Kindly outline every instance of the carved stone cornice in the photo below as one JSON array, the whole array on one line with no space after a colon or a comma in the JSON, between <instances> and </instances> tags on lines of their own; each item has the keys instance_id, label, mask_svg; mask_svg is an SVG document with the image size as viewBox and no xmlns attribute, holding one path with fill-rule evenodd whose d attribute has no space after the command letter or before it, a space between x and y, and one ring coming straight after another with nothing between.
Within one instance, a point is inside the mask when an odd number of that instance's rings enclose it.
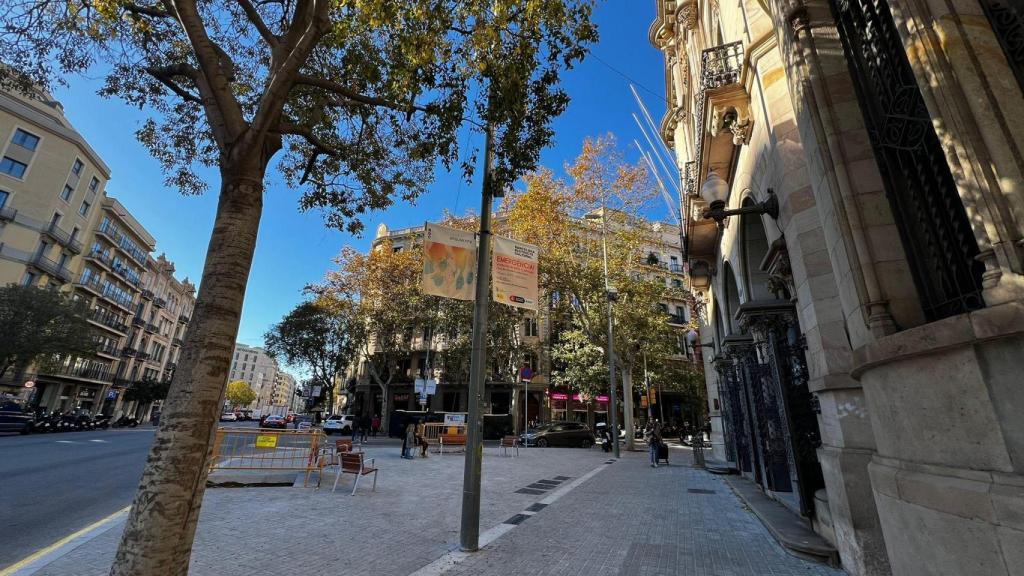
<instances>
[{"instance_id":1,"label":"carved stone cornice","mask_svg":"<svg viewBox=\"0 0 1024 576\"><path fill-rule=\"evenodd\" d=\"M796 313L795 308L791 302L770 300L772 301L754 301L741 304L736 314L737 319L742 329L750 332L754 341L765 341L769 332L775 329L786 327L796 322Z\"/></svg>"},{"instance_id":2,"label":"carved stone cornice","mask_svg":"<svg viewBox=\"0 0 1024 576\"><path fill-rule=\"evenodd\" d=\"M754 344L753 338L747 334L741 334L739 335L731 335L723 339L722 344L722 351L724 356L732 360L740 359L746 357L749 353Z\"/></svg>"}]
</instances>

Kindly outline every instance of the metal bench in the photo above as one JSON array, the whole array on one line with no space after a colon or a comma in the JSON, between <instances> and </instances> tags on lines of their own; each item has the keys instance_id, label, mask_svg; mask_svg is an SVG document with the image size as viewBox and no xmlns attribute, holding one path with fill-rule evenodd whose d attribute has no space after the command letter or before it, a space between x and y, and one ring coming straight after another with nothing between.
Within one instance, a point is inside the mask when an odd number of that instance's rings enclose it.
<instances>
[{"instance_id":1,"label":"metal bench","mask_svg":"<svg viewBox=\"0 0 1024 576\"><path fill-rule=\"evenodd\" d=\"M514 436L504 436L499 443L499 447L502 449L503 455L508 455L510 450L514 450L514 456L518 456L518 450L519 442L517 437L513 435Z\"/></svg>"},{"instance_id":2,"label":"metal bench","mask_svg":"<svg viewBox=\"0 0 1024 576\"><path fill-rule=\"evenodd\" d=\"M355 480L351 494L354 495L361 477L370 474L374 476L372 491L375 491L378 469L373 467L374 462L373 458L365 460L365 453L359 452L353 453L339 453L340 466L332 489L332 493L335 491L339 480L343 474L351 474L355 475Z\"/></svg>"}]
</instances>

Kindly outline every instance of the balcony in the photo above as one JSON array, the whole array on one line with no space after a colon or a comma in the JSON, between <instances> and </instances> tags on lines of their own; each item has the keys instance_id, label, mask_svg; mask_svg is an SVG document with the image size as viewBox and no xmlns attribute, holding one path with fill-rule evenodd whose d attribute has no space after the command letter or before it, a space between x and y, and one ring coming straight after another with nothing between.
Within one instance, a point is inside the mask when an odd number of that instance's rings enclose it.
<instances>
[{"instance_id":1,"label":"balcony","mask_svg":"<svg viewBox=\"0 0 1024 576\"><path fill-rule=\"evenodd\" d=\"M151 290L145 289L143 289L141 295L143 299L149 300L153 300L154 296L154 294Z\"/></svg>"},{"instance_id":2,"label":"balcony","mask_svg":"<svg viewBox=\"0 0 1024 576\"><path fill-rule=\"evenodd\" d=\"M132 312L133 299L129 296L116 293L110 285L108 285L99 290L99 295L105 299L126 310Z\"/></svg>"},{"instance_id":3,"label":"balcony","mask_svg":"<svg viewBox=\"0 0 1024 576\"><path fill-rule=\"evenodd\" d=\"M165 308L167 304L166 300L162 298L156 296L153 300L153 305L158 308Z\"/></svg>"},{"instance_id":4,"label":"balcony","mask_svg":"<svg viewBox=\"0 0 1024 576\"><path fill-rule=\"evenodd\" d=\"M108 383L112 381L109 367L101 365L93 364L91 365L77 366L59 366L52 369L41 370L41 374L56 376L86 379Z\"/></svg>"},{"instance_id":5,"label":"balcony","mask_svg":"<svg viewBox=\"0 0 1024 576\"><path fill-rule=\"evenodd\" d=\"M84 258L98 264L106 270L110 270L112 265L111 257L107 254L101 251L95 251L95 250L88 253Z\"/></svg>"},{"instance_id":6,"label":"balcony","mask_svg":"<svg viewBox=\"0 0 1024 576\"><path fill-rule=\"evenodd\" d=\"M141 351L137 351L135 355L135 358L139 360L148 360L151 358L151 354L146 352Z\"/></svg>"},{"instance_id":7,"label":"balcony","mask_svg":"<svg viewBox=\"0 0 1024 576\"><path fill-rule=\"evenodd\" d=\"M176 362L167 362L164 368L165 371L172 371L172 372L176 370L177 366Z\"/></svg>"},{"instance_id":8,"label":"balcony","mask_svg":"<svg viewBox=\"0 0 1024 576\"><path fill-rule=\"evenodd\" d=\"M141 282L139 276L130 269L122 265L112 264L112 270L121 278L126 282L137 287Z\"/></svg>"},{"instance_id":9,"label":"balcony","mask_svg":"<svg viewBox=\"0 0 1024 576\"><path fill-rule=\"evenodd\" d=\"M82 252L83 244L70 234L61 228L56 223L52 223L42 230L42 233L50 237L73 253L78 254Z\"/></svg>"},{"instance_id":10,"label":"balcony","mask_svg":"<svg viewBox=\"0 0 1024 576\"><path fill-rule=\"evenodd\" d=\"M106 343L98 345L96 353L102 355L116 359L119 355L119 351L117 346L111 342L106 342Z\"/></svg>"},{"instance_id":11,"label":"balcony","mask_svg":"<svg viewBox=\"0 0 1024 576\"><path fill-rule=\"evenodd\" d=\"M7 207L0 207L0 221L14 221L17 214L17 210L13 208Z\"/></svg>"},{"instance_id":12,"label":"balcony","mask_svg":"<svg viewBox=\"0 0 1024 576\"><path fill-rule=\"evenodd\" d=\"M145 320L143 318L139 317L133 317L132 320L132 325L133 327L142 328L147 324Z\"/></svg>"},{"instance_id":13,"label":"balcony","mask_svg":"<svg viewBox=\"0 0 1024 576\"><path fill-rule=\"evenodd\" d=\"M189 323L191 318L187 315L183 314L178 316L178 322L185 324Z\"/></svg>"},{"instance_id":14,"label":"balcony","mask_svg":"<svg viewBox=\"0 0 1024 576\"><path fill-rule=\"evenodd\" d=\"M128 379L118 377L120 378L114 378L112 383L115 387L127 389L134 387L135 381Z\"/></svg>"},{"instance_id":15,"label":"balcony","mask_svg":"<svg viewBox=\"0 0 1024 576\"><path fill-rule=\"evenodd\" d=\"M64 282L71 282L73 279L73 274L65 267L51 260L38 253L31 261L32 265L47 274L52 278L58 279Z\"/></svg>"},{"instance_id":16,"label":"balcony","mask_svg":"<svg viewBox=\"0 0 1024 576\"><path fill-rule=\"evenodd\" d=\"M145 331L149 333L156 333L158 329L156 325L151 323L147 323L145 326Z\"/></svg>"},{"instance_id":17,"label":"balcony","mask_svg":"<svg viewBox=\"0 0 1024 576\"><path fill-rule=\"evenodd\" d=\"M172 345L174 346L183 347L184 344L182 339L176 337L172 339Z\"/></svg>"},{"instance_id":18,"label":"balcony","mask_svg":"<svg viewBox=\"0 0 1024 576\"><path fill-rule=\"evenodd\" d=\"M123 336L127 333L128 329L127 325L120 320L118 316L108 311L97 307L89 318L90 321L116 332Z\"/></svg>"},{"instance_id":19,"label":"balcony","mask_svg":"<svg viewBox=\"0 0 1024 576\"><path fill-rule=\"evenodd\" d=\"M138 352L135 348L129 347L124 347L121 351L121 356L128 358L132 358L137 356Z\"/></svg>"}]
</instances>

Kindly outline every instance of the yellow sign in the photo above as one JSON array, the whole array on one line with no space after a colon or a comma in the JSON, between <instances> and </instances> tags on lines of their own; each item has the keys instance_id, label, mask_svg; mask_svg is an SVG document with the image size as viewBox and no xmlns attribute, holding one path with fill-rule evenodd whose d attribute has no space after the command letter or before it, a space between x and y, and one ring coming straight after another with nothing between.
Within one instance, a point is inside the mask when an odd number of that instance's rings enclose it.
<instances>
[{"instance_id":1,"label":"yellow sign","mask_svg":"<svg viewBox=\"0 0 1024 576\"><path fill-rule=\"evenodd\" d=\"M258 435L256 438L256 448L276 448L278 440L278 435Z\"/></svg>"},{"instance_id":2,"label":"yellow sign","mask_svg":"<svg viewBox=\"0 0 1024 576\"><path fill-rule=\"evenodd\" d=\"M650 400L651 404L656 404L657 402L657 392L656 388L652 386L650 389Z\"/></svg>"},{"instance_id":3,"label":"yellow sign","mask_svg":"<svg viewBox=\"0 0 1024 576\"><path fill-rule=\"evenodd\" d=\"M648 405L648 398L645 396L641 396L640 399L641 408L646 408Z\"/></svg>"}]
</instances>

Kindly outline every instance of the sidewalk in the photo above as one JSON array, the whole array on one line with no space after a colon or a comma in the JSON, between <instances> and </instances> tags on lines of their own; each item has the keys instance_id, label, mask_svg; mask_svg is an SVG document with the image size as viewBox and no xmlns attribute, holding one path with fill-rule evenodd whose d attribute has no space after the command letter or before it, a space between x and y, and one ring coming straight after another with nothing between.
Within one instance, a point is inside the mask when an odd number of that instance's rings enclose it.
<instances>
[{"instance_id":1,"label":"sidewalk","mask_svg":"<svg viewBox=\"0 0 1024 576\"><path fill-rule=\"evenodd\" d=\"M524 449L518 458L499 457L496 447L485 448L481 532L495 540L477 553L458 556L459 563L445 566L449 575L564 574L597 574L721 576L760 575L840 575L844 573L787 555L718 477L683 466L650 468L643 453L623 453L623 459L610 465L600 449ZM229 576L283 571L287 573L405 575L421 570L438 575L437 561L458 548L463 462L462 454L406 461L399 458L397 445L368 445L367 450L382 470L375 494L361 482L357 496L349 496L351 477L343 478L336 493L330 493L330 475L321 490L294 488L231 488L207 490L192 559L191 574ZM37 576L106 576L121 533L123 519L101 534L35 572ZM672 450L674 461L689 460L689 450Z\"/></svg>"}]
</instances>

